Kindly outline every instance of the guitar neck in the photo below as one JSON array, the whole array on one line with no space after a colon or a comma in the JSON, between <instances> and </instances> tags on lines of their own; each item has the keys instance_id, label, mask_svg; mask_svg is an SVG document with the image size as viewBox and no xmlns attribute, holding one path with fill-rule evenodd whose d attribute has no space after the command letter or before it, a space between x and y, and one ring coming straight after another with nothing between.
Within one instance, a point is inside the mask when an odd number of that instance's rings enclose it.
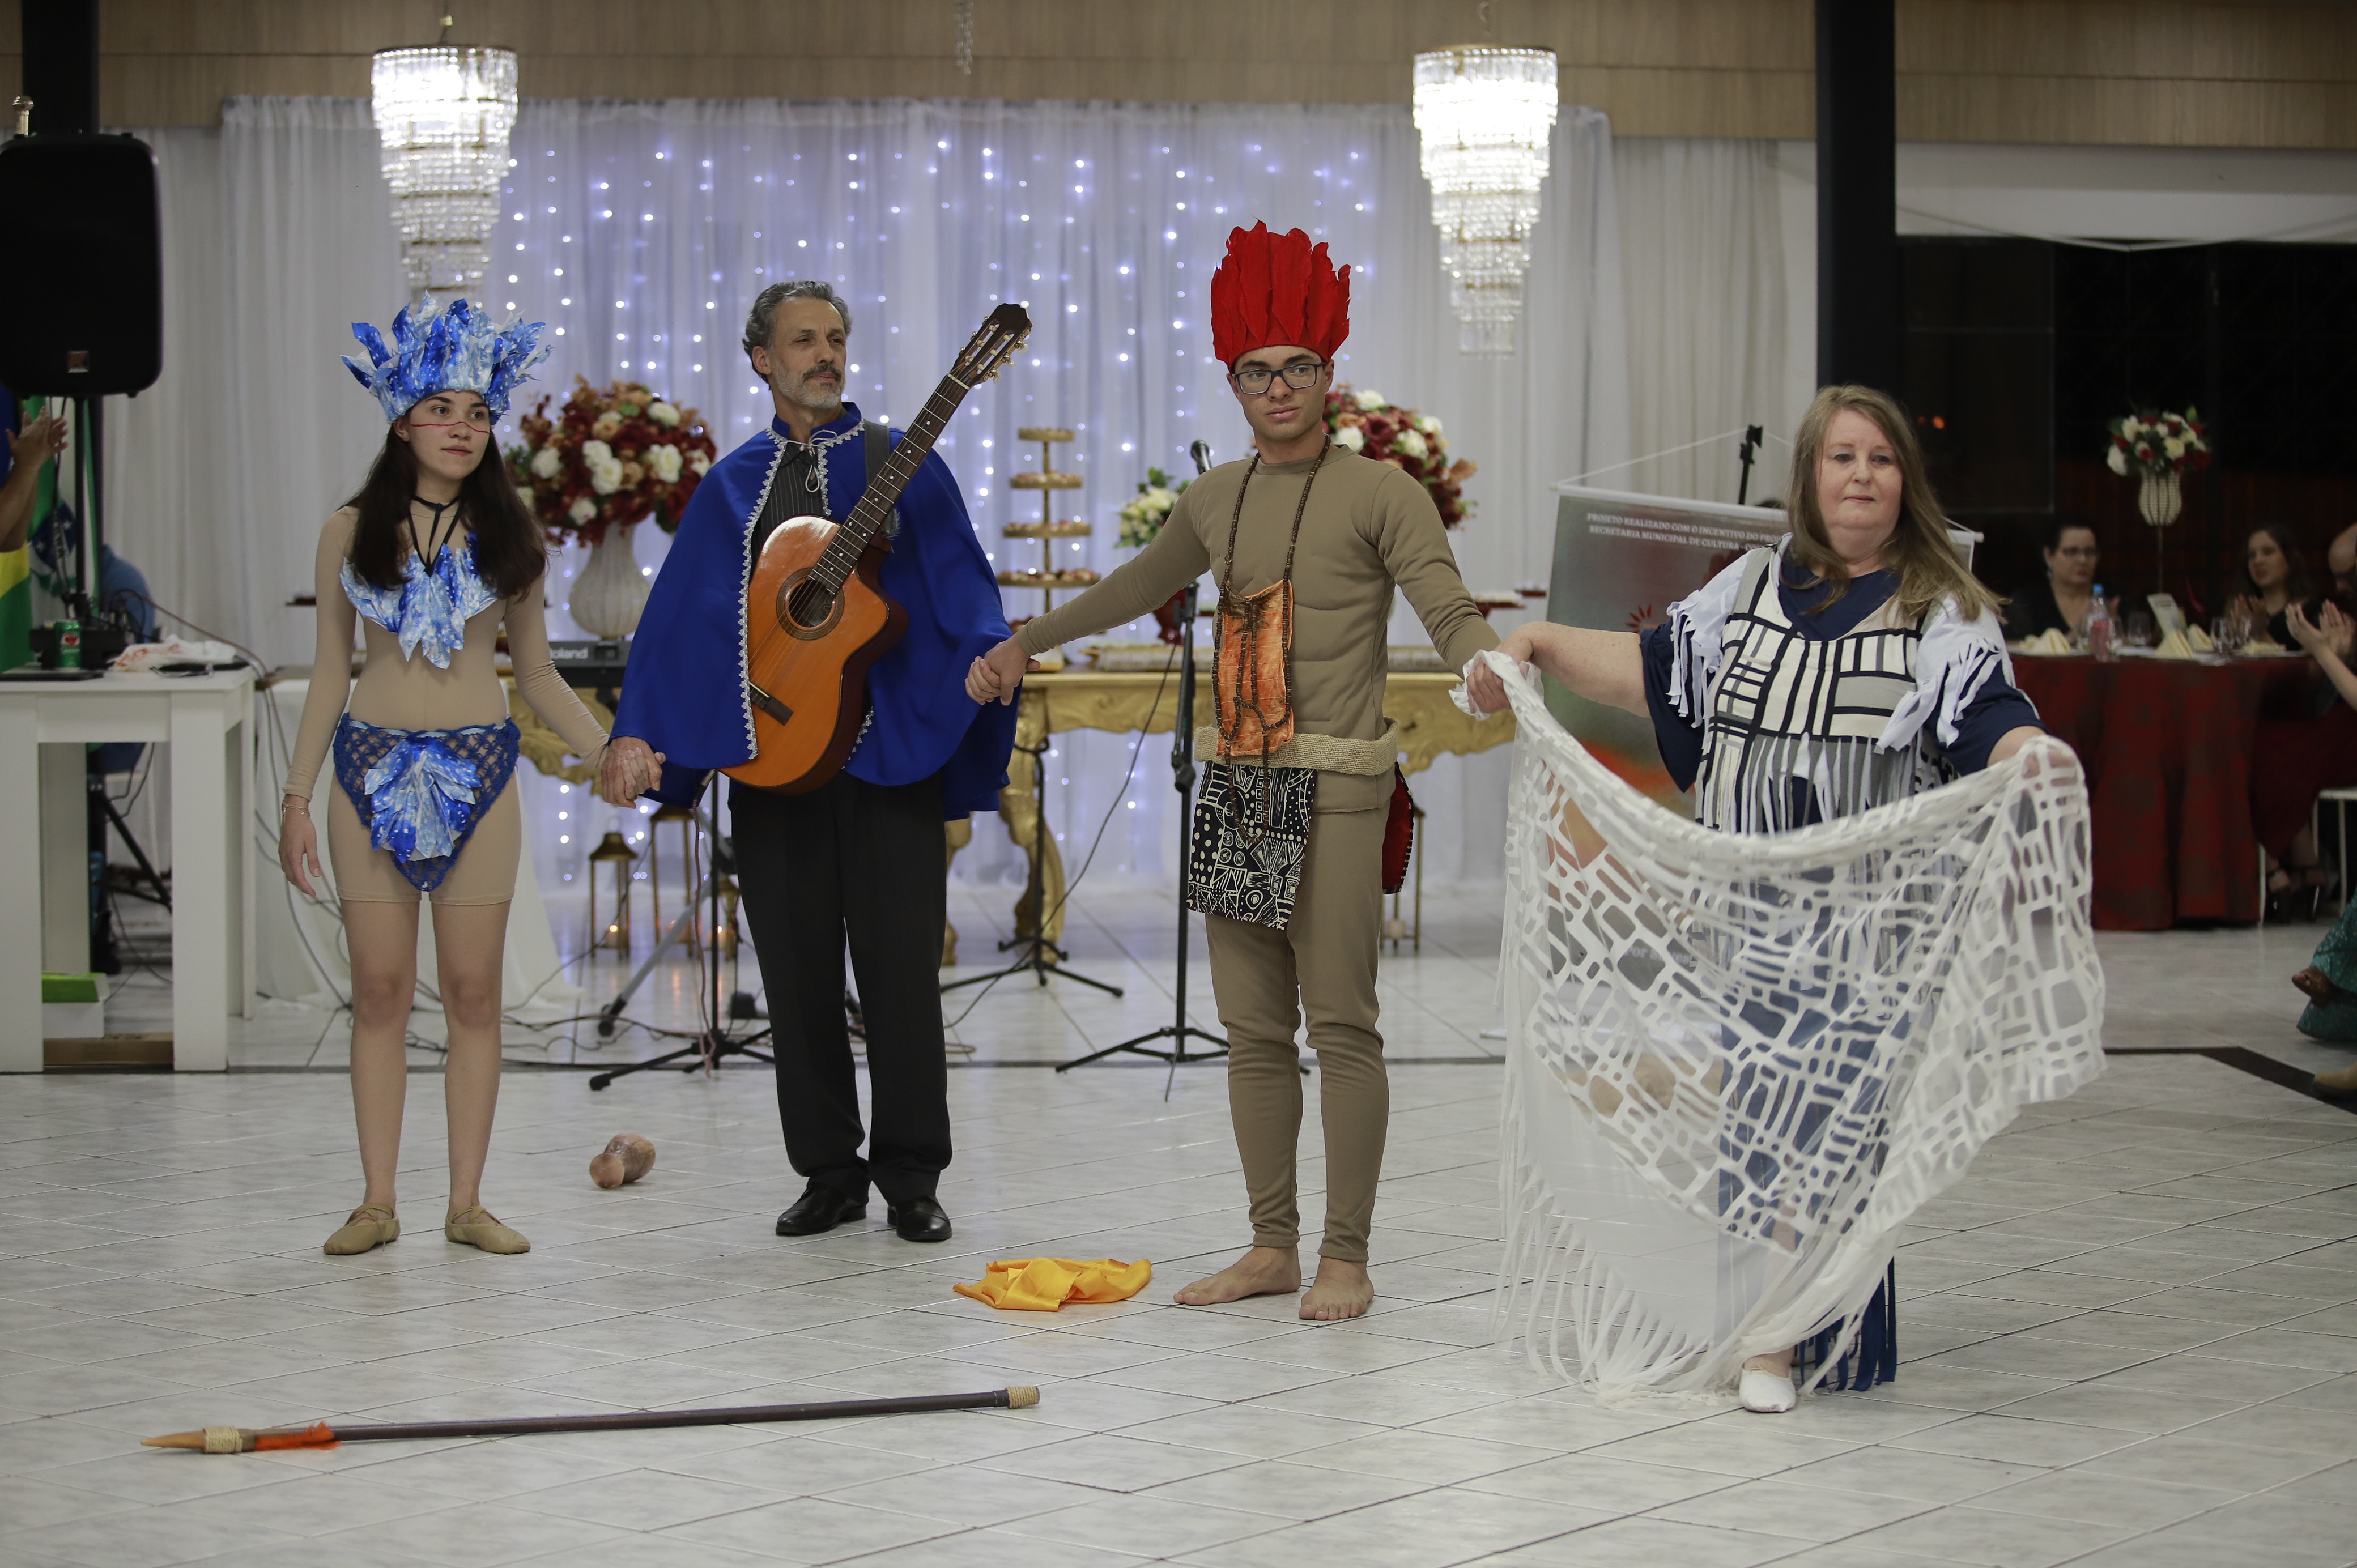
<instances>
[{"instance_id":1,"label":"guitar neck","mask_svg":"<svg viewBox=\"0 0 2357 1568\"><path fill-rule=\"evenodd\" d=\"M876 475L871 476L864 494L815 564L814 575L823 575L831 588L837 588L849 577L858 560L885 524L904 489L915 474L970 389L953 374L944 376Z\"/></svg>"}]
</instances>

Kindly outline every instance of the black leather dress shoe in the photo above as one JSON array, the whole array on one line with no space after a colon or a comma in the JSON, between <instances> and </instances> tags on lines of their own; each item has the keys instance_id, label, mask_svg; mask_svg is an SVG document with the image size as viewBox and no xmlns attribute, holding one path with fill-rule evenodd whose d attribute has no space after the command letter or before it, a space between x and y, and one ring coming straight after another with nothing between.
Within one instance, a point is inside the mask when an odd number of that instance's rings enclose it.
<instances>
[{"instance_id":1,"label":"black leather dress shoe","mask_svg":"<svg viewBox=\"0 0 2357 1568\"><path fill-rule=\"evenodd\" d=\"M888 1211L889 1221L896 1234L902 1240L913 1242L938 1242L950 1239L953 1232L952 1222L938 1202L931 1198L921 1198L903 1206L890 1207Z\"/></svg>"},{"instance_id":2,"label":"black leather dress shoe","mask_svg":"<svg viewBox=\"0 0 2357 1568\"><path fill-rule=\"evenodd\" d=\"M811 1181L803 1195L778 1218L774 1230L780 1236L799 1236L823 1233L848 1220L864 1219L867 1211L865 1201L851 1198L819 1180Z\"/></svg>"}]
</instances>

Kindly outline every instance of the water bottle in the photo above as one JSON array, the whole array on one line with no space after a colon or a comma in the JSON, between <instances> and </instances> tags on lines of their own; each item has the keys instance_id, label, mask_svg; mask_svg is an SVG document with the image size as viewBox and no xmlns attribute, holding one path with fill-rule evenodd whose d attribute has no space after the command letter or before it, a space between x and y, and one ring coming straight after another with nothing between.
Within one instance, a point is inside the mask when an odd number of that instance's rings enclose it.
<instances>
[{"instance_id":1,"label":"water bottle","mask_svg":"<svg viewBox=\"0 0 2357 1568\"><path fill-rule=\"evenodd\" d=\"M2091 650L2097 660L2107 662L2116 660L2115 641L2116 628L2109 611L2104 585L2098 583L2093 589L2093 596L2087 627L2087 637Z\"/></svg>"}]
</instances>

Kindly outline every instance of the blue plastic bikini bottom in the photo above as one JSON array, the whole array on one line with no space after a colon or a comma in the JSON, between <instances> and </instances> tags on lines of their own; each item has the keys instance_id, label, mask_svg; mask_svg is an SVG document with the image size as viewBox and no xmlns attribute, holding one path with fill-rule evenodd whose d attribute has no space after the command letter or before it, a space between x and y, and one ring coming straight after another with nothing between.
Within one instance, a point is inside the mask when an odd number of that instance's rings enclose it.
<instances>
[{"instance_id":1,"label":"blue plastic bikini bottom","mask_svg":"<svg viewBox=\"0 0 2357 1568\"><path fill-rule=\"evenodd\" d=\"M363 823L369 825L372 846L391 853L406 881L425 892L437 888L480 820L508 783L517 761L521 734L511 719L494 725L440 730L405 731L371 726L346 713L338 725L332 749L338 780Z\"/></svg>"}]
</instances>

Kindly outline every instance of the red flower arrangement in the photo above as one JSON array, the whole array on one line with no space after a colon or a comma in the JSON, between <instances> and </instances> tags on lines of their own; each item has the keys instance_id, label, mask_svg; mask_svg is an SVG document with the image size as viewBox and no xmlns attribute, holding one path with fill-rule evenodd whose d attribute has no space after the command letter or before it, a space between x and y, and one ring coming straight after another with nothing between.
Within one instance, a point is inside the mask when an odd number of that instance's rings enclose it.
<instances>
[{"instance_id":1,"label":"red flower arrangement","mask_svg":"<svg viewBox=\"0 0 2357 1568\"><path fill-rule=\"evenodd\" d=\"M1393 404L1373 390L1354 391L1345 383L1330 388L1325 405L1325 421L1334 441L1350 450L1398 467L1424 485L1431 493L1445 527L1455 528L1470 516L1474 505L1462 497L1462 484L1478 470L1470 459L1450 460L1439 419Z\"/></svg>"},{"instance_id":2,"label":"red flower arrangement","mask_svg":"<svg viewBox=\"0 0 2357 1568\"><path fill-rule=\"evenodd\" d=\"M527 445L511 447L506 455L512 475L554 544L576 537L592 545L601 542L609 526L629 526L651 518L666 532L674 532L699 481L716 456L716 446L696 410L674 406L639 383L618 381L600 389L577 375L576 388L552 420L546 396L519 423Z\"/></svg>"}]
</instances>

